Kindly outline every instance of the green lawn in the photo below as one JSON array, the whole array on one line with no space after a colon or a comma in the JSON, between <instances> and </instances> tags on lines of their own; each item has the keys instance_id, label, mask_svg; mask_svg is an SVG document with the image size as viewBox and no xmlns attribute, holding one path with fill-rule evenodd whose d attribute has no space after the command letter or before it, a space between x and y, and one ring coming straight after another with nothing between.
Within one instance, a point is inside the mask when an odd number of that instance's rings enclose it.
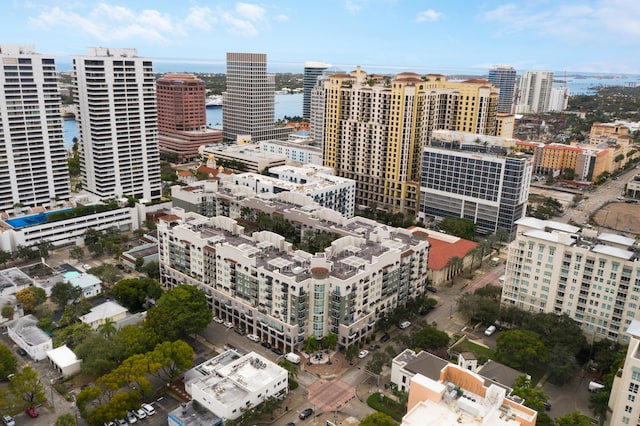
<instances>
[{"instance_id":1,"label":"green lawn","mask_svg":"<svg viewBox=\"0 0 640 426\"><path fill-rule=\"evenodd\" d=\"M466 340L461 343L457 345L453 348L457 352L471 352L475 354L478 359L482 358L487 359L495 359L495 351L493 350Z\"/></svg>"},{"instance_id":2,"label":"green lawn","mask_svg":"<svg viewBox=\"0 0 640 426\"><path fill-rule=\"evenodd\" d=\"M402 422L402 418L406 412L406 407L399 404L393 400L385 396L383 397L383 401L380 400L380 393L373 393L367 400L367 404L372 408L376 410L384 413L388 415L398 422Z\"/></svg>"}]
</instances>

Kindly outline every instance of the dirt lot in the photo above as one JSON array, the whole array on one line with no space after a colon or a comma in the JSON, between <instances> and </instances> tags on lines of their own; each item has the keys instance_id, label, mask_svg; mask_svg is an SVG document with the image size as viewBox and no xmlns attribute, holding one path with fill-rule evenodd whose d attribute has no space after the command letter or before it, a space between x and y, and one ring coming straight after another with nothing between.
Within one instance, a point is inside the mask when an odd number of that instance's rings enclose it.
<instances>
[{"instance_id":1,"label":"dirt lot","mask_svg":"<svg viewBox=\"0 0 640 426\"><path fill-rule=\"evenodd\" d=\"M597 224L606 228L636 235L640 234L640 204L633 204L614 202L605 206L594 215L594 219Z\"/></svg>"}]
</instances>

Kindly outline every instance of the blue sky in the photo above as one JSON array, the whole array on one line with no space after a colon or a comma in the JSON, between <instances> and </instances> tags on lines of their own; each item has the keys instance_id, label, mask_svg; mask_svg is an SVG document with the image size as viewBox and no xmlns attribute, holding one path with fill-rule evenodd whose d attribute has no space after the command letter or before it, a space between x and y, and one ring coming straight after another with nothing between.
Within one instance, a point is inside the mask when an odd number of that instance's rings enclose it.
<instances>
[{"instance_id":1,"label":"blue sky","mask_svg":"<svg viewBox=\"0 0 640 426\"><path fill-rule=\"evenodd\" d=\"M58 55L60 62L69 62L68 56L85 53L88 46L137 47L139 55L154 58L155 62L174 60L178 62L199 61L222 64L228 51L267 53L270 70L301 70L304 62L310 60L328 62L347 70L358 64L370 72L411 70L421 72L456 73L466 71L484 72L494 64L508 64L519 70L583 71L640 74L640 0L539 0L517 1L479 0L274 0L244 2L201 0L103 0L3 0L0 4L0 43L34 44L38 52Z\"/></svg>"}]
</instances>

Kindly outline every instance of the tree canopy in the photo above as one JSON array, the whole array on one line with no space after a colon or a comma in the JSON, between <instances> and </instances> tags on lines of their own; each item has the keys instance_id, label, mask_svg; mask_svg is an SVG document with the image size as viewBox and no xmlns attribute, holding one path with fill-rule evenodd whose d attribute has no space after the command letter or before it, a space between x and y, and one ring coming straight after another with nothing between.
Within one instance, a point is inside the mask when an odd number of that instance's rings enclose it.
<instances>
[{"instance_id":1,"label":"tree canopy","mask_svg":"<svg viewBox=\"0 0 640 426\"><path fill-rule=\"evenodd\" d=\"M175 288L164 293L159 299L156 306L147 311L146 326L150 328L163 340L174 341L204 329L212 319L212 311L209 307L205 293L197 287L192 285L180 285Z\"/></svg>"},{"instance_id":2,"label":"tree canopy","mask_svg":"<svg viewBox=\"0 0 640 426\"><path fill-rule=\"evenodd\" d=\"M9 391L14 397L15 405L22 409L32 406L41 404L45 402L46 398L43 385L40 380L38 373L31 366L24 366L21 372L16 372L9 383Z\"/></svg>"},{"instance_id":3,"label":"tree canopy","mask_svg":"<svg viewBox=\"0 0 640 426\"><path fill-rule=\"evenodd\" d=\"M11 374L15 372L18 365L18 361L12 351L5 345L0 343L0 378L5 378Z\"/></svg>"},{"instance_id":4,"label":"tree canopy","mask_svg":"<svg viewBox=\"0 0 640 426\"><path fill-rule=\"evenodd\" d=\"M52 287L50 299L60 307L63 308L70 302L73 301L78 300L82 293L82 289L71 284L67 282L62 281L57 283Z\"/></svg>"},{"instance_id":5,"label":"tree canopy","mask_svg":"<svg viewBox=\"0 0 640 426\"><path fill-rule=\"evenodd\" d=\"M162 295L162 289L158 283L151 279L126 279L119 282L112 288L111 293L115 299L131 312L139 312L144 310L145 302L149 299L158 300Z\"/></svg>"},{"instance_id":6,"label":"tree canopy","mask_svg":"<svg viewBox=\"0 0 640 426\"><path fill-rule=\"evenodd\" d=\"M549 354L547 349L537 333L531 331L518 329L505 331L501 333L497 340L496 356L497 360L519 370L530 368L539 362L544 364L549 358Z\"/></svg>"},{"instance_id":7,"label":"tree canopy","mask_svg":"<svg viewBox=\"0 0 640 426\"><path fill-rule=\"evenodd\" d=\"M390 416L384 413L380 412L376 412L368 415L364 418L362 420L359 424L359 426L395 426L398 424Z\"/></svg>"},{"instance_id":8,"label":"tree canopy","mask_svg":"<svg viewBox=\"0 0 640 426\"><path fill-rule=\"evenodd\" d=\"M439 225L439 229L447 233L464 239L471 240L475 237L477 226L473 221L463 218L447 217L442 220Z\"/></svg>"}]
</instances>

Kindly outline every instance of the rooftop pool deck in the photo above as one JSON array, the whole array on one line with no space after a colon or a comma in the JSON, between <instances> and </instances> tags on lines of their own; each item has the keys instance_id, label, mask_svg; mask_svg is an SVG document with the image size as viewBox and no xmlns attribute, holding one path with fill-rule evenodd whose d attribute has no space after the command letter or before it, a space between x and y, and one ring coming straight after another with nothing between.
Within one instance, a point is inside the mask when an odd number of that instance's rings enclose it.
<instances>
[{"instance_id":1,"label":"rooftop pool deck","mask_svg":"<svg viewBox=\"0 0 640 426\"><path fill-rule=\"evenodd\" d=\"M47 216L54 213L70 209L60 209L58 210L43 213L39 213L31 215L13 218L6 219L3 221L16 229L32 226L47 222Z\"/></svg>"}]
</instances>

